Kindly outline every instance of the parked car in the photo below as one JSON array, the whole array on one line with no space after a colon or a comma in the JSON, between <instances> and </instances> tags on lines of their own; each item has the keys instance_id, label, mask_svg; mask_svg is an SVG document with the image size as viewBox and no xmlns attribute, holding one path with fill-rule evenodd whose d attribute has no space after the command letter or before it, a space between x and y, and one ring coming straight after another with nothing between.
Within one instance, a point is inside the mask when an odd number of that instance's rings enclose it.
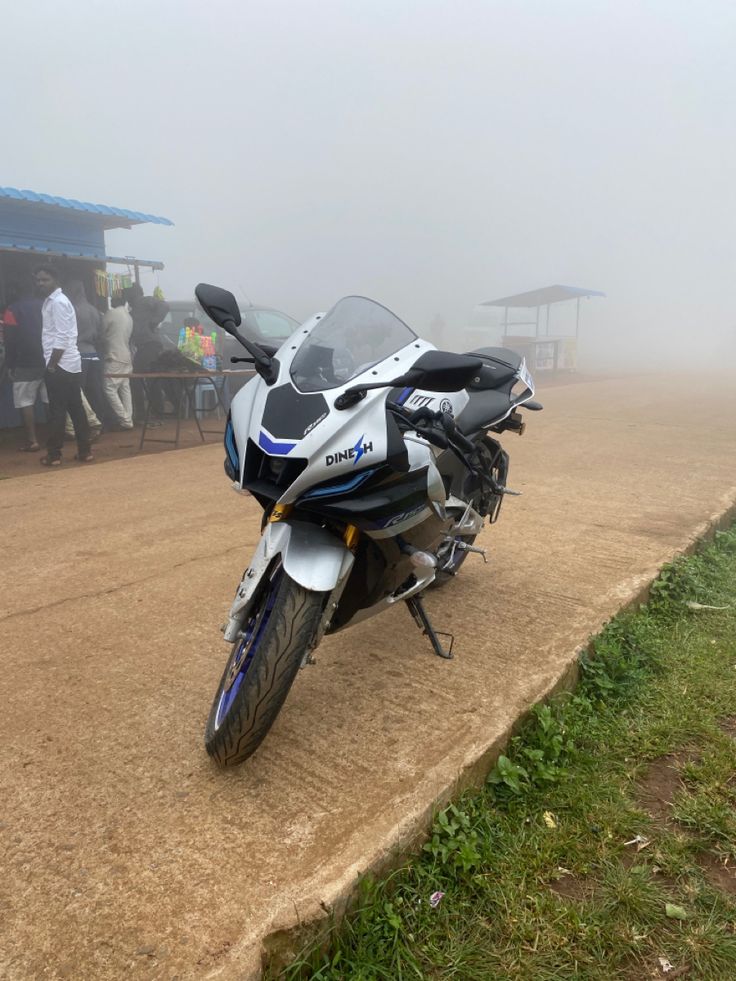
<instances>
[{"instance_id":1,"label":"parked car","mask_svg":"<svg viewBox=\"0 0 736 981\"><path fill-rule=\"evenodd\" d=\"M168 301L170 312L162 323L160 328L166 346L167 340L177 347L181 327L185 325L187 319L197 320L209 334L215 333L217 337L216 349L220 356L230 355L230 344L233 343L232 352L242 354L240 346L214 323L194 300L188 301ZM241 329L248 336L266 343L279 346L300 326L299 322L281 311L266 307L242 306L240 310L242 321Z\"/></svg>"},{"instance_id":2,"label":"parked car","mask_svg":"<svg viewBox=\"0 0 736 981\"><path fill-rule=\"evenodd\" d=\"M187 301L172 300L168 302L170 310L160 327L161 338L166 349L177 348L181 329L193 320L201 324L206 334L216 334L216 352L223 368L231 369L230 356L243 356L242 346L213 322L194 299ZM283 312L267 307L242 305L240 309L241 317L241 331L252 340L278 347L294 333L300 325L298 321ZM228 379L228 387L230 398L246 382L247 375ZM234 366L241 370L247 366Z\"/></svg>"}]
</instances>

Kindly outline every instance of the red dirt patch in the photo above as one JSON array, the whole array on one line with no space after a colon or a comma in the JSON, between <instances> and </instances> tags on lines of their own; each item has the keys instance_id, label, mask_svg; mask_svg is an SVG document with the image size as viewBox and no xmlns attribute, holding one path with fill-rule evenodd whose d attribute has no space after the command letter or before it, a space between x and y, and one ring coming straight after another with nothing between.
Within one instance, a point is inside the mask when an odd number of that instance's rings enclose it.
<instances>
[{"instance_id":1,"label":"red dirt patch","mask_svg":"<svg viewBox=\"0 0 736 981\"><path fill-rule=\"evenodd\" d=\"M699 856L697 861L705 876L712 886L731 896L736 896L736 868L727 865L713 855L706 852Z\"/></svg>"},{"instance_id":2,"label":"red dirt patch","mask_svg":"<svg viewBox=\"0 0 736 981\"><path fill-rule=\"evenodd\" d=\"M566 874L549 884L549 888L558 896L564 899L576 901L583 901L591 898L596 888L596 883L592 880L586 877L580 878L570 874Z\"/></svg>"},{"instance_id":3,"label":"red dirt patch","mask_svg":"<svg viewBox=\"0 0 736 981\"><path fill-rule=\"evenodd\" d=\"M732 737L736 739L736 716L731 716L721 721L720 726L721 730Z\"/></svg>"},{"instance_id":4,"label":"red dirt patch","mask_svg":"<svg viewBox=\"0 0 736 981\"><path fill-rule=\"evenodd\" d=\"M682 752L675 754L668 754L653 761L642 778L639 780L636 795L637 800L649 814L656 824L670 829L679 828L671 813L672 804L676 794L684 788L680 770L683 765L696 759L695 753Z\"/></svg>"}]
</instances>

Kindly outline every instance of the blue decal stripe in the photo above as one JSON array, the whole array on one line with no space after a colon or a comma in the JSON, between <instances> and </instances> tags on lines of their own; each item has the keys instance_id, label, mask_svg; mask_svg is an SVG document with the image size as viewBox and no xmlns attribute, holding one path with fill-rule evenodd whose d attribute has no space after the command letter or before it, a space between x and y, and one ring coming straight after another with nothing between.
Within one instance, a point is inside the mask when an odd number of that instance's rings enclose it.
<instances>
[{"instance_id":1,"label":"blue decal stripe","mask_svg":"<svg viewBox=\"0 0 736 981\"><path fill-rule=\"evenodd\" d=\"M362 471L351 478L340 483L336 483L326 487L313 489L304 494L304 499L311 499L348 492L358 487L369 477L375 473L375 468Z\"/></svg>"},{"instance_id":2,"label":"blue decal stripe","mask_svg":"<svg viewBox=\"0 0 736 981\"><path fill-rule=\"evenodd\" d=\"M411 386L403 389L396 401L398 405L403 405L414 390Z\"/></svg>"},{"instance_id":3,"label":"blue decal stripe","mask_svg":"<svg viewBox=\"0 0 736 981\"><path fill-rule=\"evenodd\" d=\"M259 446L268 453L272 455L287 455L296 445L296 443L282 443L272 441L262 430L259 435Z\"/></svg>"}]
</instances>

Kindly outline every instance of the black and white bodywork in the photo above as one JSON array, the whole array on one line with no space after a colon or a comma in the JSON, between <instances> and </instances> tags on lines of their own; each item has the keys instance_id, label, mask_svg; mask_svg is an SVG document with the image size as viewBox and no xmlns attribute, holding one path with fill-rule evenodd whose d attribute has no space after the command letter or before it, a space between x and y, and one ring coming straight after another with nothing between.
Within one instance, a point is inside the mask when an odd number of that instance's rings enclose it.
<instances>
[{"instance_id":1,"label":"black and white bodywork","mask_svg":"<svg viewBox=\"0 0 736 981\"><path fill-rule=\"evenodd\" d=\"M462 355L438 351L382 305L357 295L340 300L326 315L314 315L278 351L260 346L238 332L240 317L236 301L229 292L201 283L196 295L209 316L242 342L258 374L234 397L225 435L226 471L236 489L251 493L263 508L263 535L237 589L223 633L232 650L210 712L205 738L208 752L223 766L243 761L258 747L278 713L300 666L309 663L319 640L404 600L438 656L452 657L452 645L435 632L422 604L422 592L452 579L470 552L484 553L473 544L485 521L495 522L507 490L508 457L494 436L506 430L524 432L520 408L537 409L533 382L521 357L506 348L485 348Z\"/></svg>"}]
</instances>

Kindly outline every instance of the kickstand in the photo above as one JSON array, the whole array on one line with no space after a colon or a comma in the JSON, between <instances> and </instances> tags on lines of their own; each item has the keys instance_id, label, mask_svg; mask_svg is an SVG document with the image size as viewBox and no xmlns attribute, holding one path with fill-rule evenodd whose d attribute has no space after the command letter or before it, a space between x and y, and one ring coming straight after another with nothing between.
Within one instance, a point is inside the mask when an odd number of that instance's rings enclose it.
<instances>
[{"instance_id":1,"label":"kickstand","mask_svg":"<svg viewBox=\"0 0 736 981\"><path fill-rule=\"evenodd\" d=\"M453 659L452 651L454 642L453 634L435 631L419 596L414 596L404 600L411 614L417 625L429 639L435 654L444 659ZM439 637L445 637L450 639L449 647L446 651L440 642Z\"/></svg>"}]
</instances>

